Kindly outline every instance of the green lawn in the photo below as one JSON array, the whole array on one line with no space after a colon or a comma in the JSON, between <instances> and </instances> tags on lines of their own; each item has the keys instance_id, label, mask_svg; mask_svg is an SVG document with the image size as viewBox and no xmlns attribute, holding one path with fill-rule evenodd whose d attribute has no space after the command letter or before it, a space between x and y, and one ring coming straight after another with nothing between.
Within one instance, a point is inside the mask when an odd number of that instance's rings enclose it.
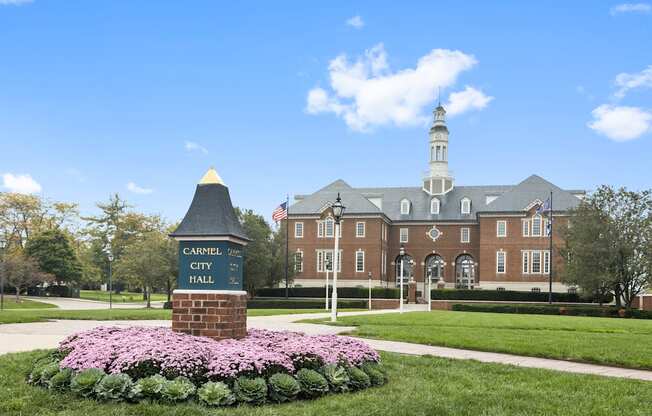
<instances>
[{"instance_id":1,"label":"green lawn","mask_svg":"<svg viewBox=\"0 0 652 416\"><path fill-rule=\"evenodd\" d=\"M52 310L8 310L0 313L0 324L16 323L40 322L50 319L68 319L91 320L162 320L171 319L171 310L139 308L141 309L114 309L110 310L106 309L94 310L62 310L58 309ZM323 313L324 309L248 309L248 316L263 316L310 313ZM355 311L355 309L351 309L347 311Z\"/></svg>"},{"instance_id":2,"label":"green lawn","mask_svg":"<svg viewBox=\"0 0 652 416\"><path fill-rule=\"evenodd\" d=\"M112 301L118 303L145 303L142 293L128 292L122 292L118 294L113 292ZM109 302L109 293L105 291L93 290L80 290L80 298L90 300L102 301ZM165 294L153 293L151 296L151 301L167 301L167 295Z\"/></svg>"},{"instance_id":3,"label":"green lawn","mask_svg":"<svg viewBox=\"0 0 652 416\"><path fill-rule=\"evenodd\" d=\"M4 309L12 309L10 310L19 309L36 309L57 308L57 306L52 304L29 300L21 298L20 302L16 302L15 298L13 295L9 297L5 296L4 303Z\"/></svg>"},{"instance_id":4,"label":"green lawn","mask_svg":"<svg viewBox=\"0 0 652 416\"><path fill-rule=\"evenodd\" d=\"M394 314L340 317L337 325L357 326L356 336L477 350L499 352L635 368L652 369L652 320L606 318L464 312L434 311Z\"/></svg>"},{"instance_id":5,"label":"green lawn","mask_svg":"<svg viewBox=\"0 0 652 416\"><path fill-rule=\"evenodd\" d=\"M501 416L506 415L551 416L555 415L576 416L650 415L650 403L652 399L652 383L648 382L570 374L469 361L459 361L428 357L416 357L385 353L383 358L389 377L388 385L355 393L332 395L313 401L300 401L282 405L246 406L222 409L210 409L193 403L173 406L154 403L128 404L123 403L107 404L78 398L68 394L53 393L44 389L27 385L23 380L33 361L44 352L29 352L0 356L0 414L7 416L39 415L94 416L132 416L267 415L346 416L369 415L410 415Z\"/></svg>"}]
</instances>

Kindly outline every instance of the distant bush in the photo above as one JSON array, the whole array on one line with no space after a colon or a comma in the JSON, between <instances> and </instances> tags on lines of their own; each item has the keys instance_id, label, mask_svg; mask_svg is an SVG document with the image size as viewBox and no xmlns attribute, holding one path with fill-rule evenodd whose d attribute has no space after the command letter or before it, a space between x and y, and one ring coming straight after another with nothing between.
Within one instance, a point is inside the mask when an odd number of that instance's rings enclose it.
<instances>
[{"instance_id":1,"label":"distant bush","mask_svg":"<svg viewBox=\"0 0 652 416\"><path fill-rule=\"evenodd\" d=\"M288 290L289 297L320 298L325 298L325 287L293 287ZM368 299L368 288L364 287L343 287L338 289L338 298L347 299L345 298L356 299ZM399 288L377 288L372 288L372 298L385 299L398 299L400 295ZM256 298L260 297L285 298L285 288L261 288L256 291ZM332 290L329 291L329 298ZM407 297L407 290L404 295Z\"/></svg>"},{"instance_id":2,"label":"distant bush","mask_svg":"<svg viewBox=\"0 0 652 416\"><path fill-rule=\"evenodd\" d=\"M652 319L652 311L647 311L618 309L614 307L586 306L531 305L487 304L453 304L451 309L455 311L481 312L500 313L525 314L559 315L578 316L605 317L610 317L617 318L621 317L643 319Z\"/></svg>"},{"instance_id":3,"label":"distant bush","mask_svg":"<svg viewBox=\"0 0 652 416\"><path fill-rule=\"evenodd\" d=\"M325 307L325 300L299 299L264 299L258 298L247 301L247 307L250 309L320 309ZM338 308L344 308L357 309L361 308L365 309L369 306L366 300L338 300Z\"/></svg>"}]
</instances>

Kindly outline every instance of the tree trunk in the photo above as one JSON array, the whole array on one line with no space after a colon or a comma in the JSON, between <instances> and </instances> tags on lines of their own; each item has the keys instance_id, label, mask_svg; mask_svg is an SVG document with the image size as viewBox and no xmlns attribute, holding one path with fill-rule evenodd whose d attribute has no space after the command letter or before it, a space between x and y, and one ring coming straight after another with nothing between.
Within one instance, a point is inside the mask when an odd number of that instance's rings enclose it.
<instances>
[{"instance_id":1,"label":"tree trunk","mask_svg":"<svg viewBox=\"0 0 652 416\"><path fill-rule=\"evenodd\" d=\"M170 302L171 300L171 290L172 284L170 279L168 277L166 284L167 298L167 302Z\"/></svg>"},{"instance_id":2,"label":"tree trunk","mask_svg":"<svg viewBox=\"0 0 652 416\"><path fill-rule=\"evenodd\" d=\"M614 293L616 305L616 307L620 309L622 306L622 291L620 287L621 286L617 284L614 288Z\"/></svg>"},{"instance_id":3,"label":"tree trunk","mask_svg":"<svg viewBox=\"0 0 652 416\"><path fill-rule=\"evenodd\" d=\"M151 292L148 286L146 289L147 307L148 309L151 308Z\"/></svg>"},{"instance_id":4,"label":"tree trunk","mask_svg":"<svg viewBox=\"0 0 652 416\"><path fill-rule=\"evenodd\" d=\"M20 301L20 287L18 287L14 286L16 291L15 293L16 303L19 303Z\"/></svg>"}]
</instances>

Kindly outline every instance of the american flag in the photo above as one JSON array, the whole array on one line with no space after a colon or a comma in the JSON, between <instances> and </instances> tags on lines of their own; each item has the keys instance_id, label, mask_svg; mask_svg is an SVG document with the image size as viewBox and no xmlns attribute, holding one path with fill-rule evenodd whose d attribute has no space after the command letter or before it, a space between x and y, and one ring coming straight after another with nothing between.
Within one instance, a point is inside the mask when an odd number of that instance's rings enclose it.
<instances>
[{"instance_id":1,"label":"american flag","mask_svg":"<svg viewBox=\"0 0 652 416\"><path fill-rule=\"evenodd\" d=\"M272 218L274 222L278 222L286 218L287 218L287 202L282 202L272 213Z\"/></svg>"}]
</instances>

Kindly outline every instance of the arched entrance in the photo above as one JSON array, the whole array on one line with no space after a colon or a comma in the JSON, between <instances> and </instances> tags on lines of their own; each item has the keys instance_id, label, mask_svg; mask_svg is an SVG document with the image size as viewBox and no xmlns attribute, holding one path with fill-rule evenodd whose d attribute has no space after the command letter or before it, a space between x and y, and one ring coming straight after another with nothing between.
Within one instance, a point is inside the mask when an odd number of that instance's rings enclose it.
<instances>
[{"instance_id":1,"label":"arched entrance","mask_svg":"<svg viewBox=\"0 0 652 416\"><path fill-rule=\"evenodd\" d=\"M403 281L405 285L413 279L414 275L414 262L411 256L407 254L403 256ZM396 267L395 270L396 282L396 287L399 287L401 279L400 280L401 266L401 256L397 256L395 262Z\"/></svg>"},{"instance_id":2,"label":"arched entrance","mask_svg":"<svg viewBox=\"0 0 652 416\"><path fill-rule=\"evenodd\" d=\"M427 292L429 285L429 281L433 286L430 287L437 287L435 285L441 280L443 280L444 274L444 260L440 255L436 254L432 254L427 257L425 261L425 265L424 276L427 276L424 280L424 290L423 288L424 297Z\"/></svg>"},{"instance_id":3,"label":"arched entrance","mask_svg":"<svg viewBox=\"0 0 652 416\"><path fill-rule=\"evenodd\" d=\"M468 254L464 254L459 256L456 260L455 264L455 268L456 288L465 289L473 289L475 285L475 262L472 256Z\"/></svg>"}]
</instances>

